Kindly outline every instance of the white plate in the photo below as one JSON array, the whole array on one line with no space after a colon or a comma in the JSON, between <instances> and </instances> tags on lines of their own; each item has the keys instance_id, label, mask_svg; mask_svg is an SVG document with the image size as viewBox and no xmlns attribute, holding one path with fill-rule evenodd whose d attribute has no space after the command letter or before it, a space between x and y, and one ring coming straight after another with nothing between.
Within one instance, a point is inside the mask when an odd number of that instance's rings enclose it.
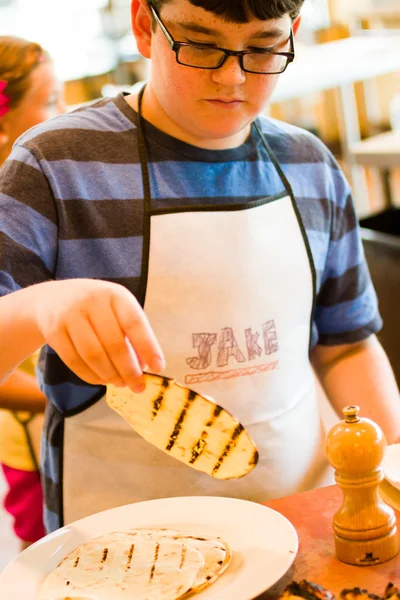
<instances>
[{"instance_id":1,"label":"white plate","mask_svg":"<svg viewBox=\"0 0 400 600\"><path fill-rule=\"evenodd\" d=\"M394 487L400 490L400 444L393 444L387 447L383 463L384 478Z\"/></svg>"},{"instance_id":2,"label":"white plate","mask_svg":"<svg viewBox=\"0 0 400 600\"><path fill-rule=\"evenodd\" d=\"M161 499L127 505L90 516L58 530L44 538L20 554L0 575L0 597L9 600L36 600L41 583L48 574L53 571L62 559L80 544L93 538L107 533L134 528L159 526L174 529L188 529L222 537L227 541L233 552L232 563L225 573L212 585L196 596L200 600L215 600L223 598L231 600L251 600L276 583L290 567L296 555L298 547L297 533L291 523L278 512L256 503L231 498L194 496Z\"/></svg>"},{"instance_id":3,"label":"white plate","mask_svg":"<svg viewBox=\"0 0 400 600\"><path fill-rule=\"evenodd\" d=\"M400 511L400 491L394 487L384 478L379 487L379 491L381 499L392 507L399 511Z\"/></svg>"}]
</instances>

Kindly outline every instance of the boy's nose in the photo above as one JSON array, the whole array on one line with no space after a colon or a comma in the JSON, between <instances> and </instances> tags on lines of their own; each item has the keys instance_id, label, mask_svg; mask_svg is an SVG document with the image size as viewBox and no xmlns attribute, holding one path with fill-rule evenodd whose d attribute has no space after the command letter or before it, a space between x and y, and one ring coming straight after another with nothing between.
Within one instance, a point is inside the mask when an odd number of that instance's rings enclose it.
<instances>
[{"instance_id":1,"label":"boy's nose","mask_svg":"<svg viewBox=\"0 0 400 600\"><path fill-rule=\"evenodd\" d=\"M224 63L220 68L210 71L213 81L219 83L223 85L236 85L245 81L246 74L241 68L238 57L236 56L228 56Z\"/></svg>"}]
</instances>

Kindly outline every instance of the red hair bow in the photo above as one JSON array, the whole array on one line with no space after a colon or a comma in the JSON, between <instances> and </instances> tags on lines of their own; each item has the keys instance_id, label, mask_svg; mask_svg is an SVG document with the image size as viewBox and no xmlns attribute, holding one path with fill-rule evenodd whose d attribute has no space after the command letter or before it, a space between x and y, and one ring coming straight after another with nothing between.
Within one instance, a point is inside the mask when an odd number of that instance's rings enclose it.
<instances>
[{"instance_id":1,"label":"red hair bow","mask_svg":"<svg viewBox=\"0 0 400 600\"><path fill-rule=\"evenodd\" d=\"M10 107L9 105L10 101L10 97L4 93L4 91L7 86L7 81L3 80L0 80L0 118L10 111Z\"/></svg>"}]
</instances>

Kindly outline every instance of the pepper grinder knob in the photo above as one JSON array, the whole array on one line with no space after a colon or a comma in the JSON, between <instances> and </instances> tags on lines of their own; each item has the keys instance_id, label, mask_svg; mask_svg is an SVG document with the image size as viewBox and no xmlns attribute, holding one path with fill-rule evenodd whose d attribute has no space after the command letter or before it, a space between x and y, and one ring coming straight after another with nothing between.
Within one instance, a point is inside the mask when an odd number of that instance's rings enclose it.
<instances>
[{"instance_id":1,"label":"pepper grinder knob","mask_svg":"<svg viewBox=\"0 0 400 600\"><path fill-rule=\"evenodd\" d=\"M360 566L379 564L392 558L399 552L396 518L393 509L381 500L379 494L379 485L383 478L382 462L386 448L386 439L380 427L370 419L359 417L359 406L348 406L342 410L346 418L334 425L327 434L325 441L325 449L328 460L335 470L335 479L343 494L343 504L339 511L334 515L333 526L337 558L343 562Z\"/></svg>"}]
</instances>

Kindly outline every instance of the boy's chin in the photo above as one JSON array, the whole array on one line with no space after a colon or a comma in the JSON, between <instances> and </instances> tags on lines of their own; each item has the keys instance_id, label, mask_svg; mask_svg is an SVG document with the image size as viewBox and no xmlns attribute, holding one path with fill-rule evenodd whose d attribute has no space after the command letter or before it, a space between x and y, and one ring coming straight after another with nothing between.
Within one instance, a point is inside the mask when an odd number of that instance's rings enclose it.
<instances>
[{"instance_id":1,"label":"boy's chin","mask_svg":"<svg viewBox=\"0 0 400 600\"><path fill-rule=\"evenodd\" d=\"M231 125L219 123L213 127L208 127L204 129L203 133L205 138L207 137L212 140L223 142L224 140L228 142L233 141L237 138L237 142L240 143L248 136L250 129L250 124L248 122L238 125Z\"/></svg>"}]
</instances>

